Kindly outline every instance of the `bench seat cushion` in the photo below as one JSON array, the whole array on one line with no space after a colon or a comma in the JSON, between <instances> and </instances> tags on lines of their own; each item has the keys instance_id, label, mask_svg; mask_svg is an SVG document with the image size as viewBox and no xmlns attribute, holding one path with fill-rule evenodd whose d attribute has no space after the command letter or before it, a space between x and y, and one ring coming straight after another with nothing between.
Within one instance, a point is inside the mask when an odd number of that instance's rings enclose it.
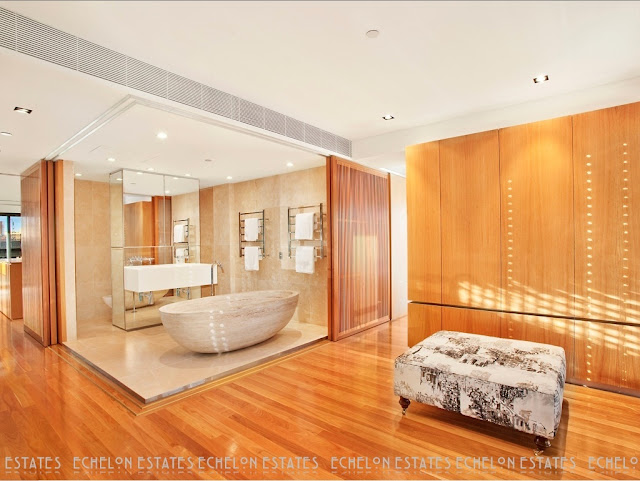
<instances>
[{"instance_id":1,"label":"bench seat cushion","mask_svg":"<svg viewBox=\"0 0 640 481\"><path fill-rule=\"evenodd\" d=\"M414 346L395 360L394 389L396 394L405 398L459 413L551 439L555 436L560 421L566 369L565 353L561 347L544 344L441 330Z\"/></svg>"}]
</instances>

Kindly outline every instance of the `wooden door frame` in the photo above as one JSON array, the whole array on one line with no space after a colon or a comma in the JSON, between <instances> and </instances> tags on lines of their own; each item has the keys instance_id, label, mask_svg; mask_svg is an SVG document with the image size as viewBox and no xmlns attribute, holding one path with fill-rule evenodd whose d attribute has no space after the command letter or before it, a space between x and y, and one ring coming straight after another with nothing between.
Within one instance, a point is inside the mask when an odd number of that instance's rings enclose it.
<instances>
[{"instance_id":1,"label":"wooden door frame","mask_svg":"<svg viewBox=\"0 0 640 481\"><path fill-rule=\"evenodd\" d=\"M391 320L391 302L392 298L391 289L391 271L392 267L391 250L391 219L390 174L335 156L328 156L326 162L327 184L327 254L329 259L328 268L328 332L329 340L336 341L381 324ZM389 301L389 315L373 321L364 326L358 327L349 331L339 332L339 320L336 314L337 307L335 303L339 298L336 292L337 288L335 284L334 271L337 272L337 264L338 260L334 246L338 245L338 233L334 226L333 214L337 207L337 200L333 193L333 189L337 184L337 165L346 165L356 170L387 179L387 190L389 213L389 230L388 234L389 242L389 268L387 284L387 293Z\"/></svg>"}]
</instances>

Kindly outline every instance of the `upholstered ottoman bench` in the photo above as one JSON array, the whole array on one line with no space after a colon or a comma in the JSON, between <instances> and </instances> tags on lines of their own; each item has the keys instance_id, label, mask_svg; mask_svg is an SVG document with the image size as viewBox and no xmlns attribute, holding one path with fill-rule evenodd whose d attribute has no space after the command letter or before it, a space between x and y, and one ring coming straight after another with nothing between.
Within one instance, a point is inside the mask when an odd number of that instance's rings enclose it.
<instances>
[{"instance_id":1,"label":"upholstered ottoman bench","mask_svg":"<svg viewBox=\"0 0 640 481\"><path fill-rule=\"evenodd\" d=\"M550 345L449 331L440 331L417 344L396 359L394 375L394 393L400 396L400 404L405 414L411 400L445 409L535 435L535 442L539 452L550 446L550 440L554 438L560 422L566 369L565 353L562 348Z\"/></svg>"}]
</instances>

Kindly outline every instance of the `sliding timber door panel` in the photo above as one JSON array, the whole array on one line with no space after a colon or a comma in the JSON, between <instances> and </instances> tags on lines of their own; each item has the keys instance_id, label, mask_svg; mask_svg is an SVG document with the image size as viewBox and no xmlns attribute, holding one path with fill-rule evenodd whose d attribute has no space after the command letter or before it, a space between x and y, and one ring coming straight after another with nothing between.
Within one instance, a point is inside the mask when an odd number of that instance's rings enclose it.
<instances>
[{"instance_id":1,"label":"sliding timber door panel","mask_svg":"<svg viewBox=\"0 0 640 481\"><path fill-rule=\"evenodd\" d=\"M439 142L432 142L406 147L408 244L408 297L410 301L442 303L440 196Z\"/></svg>"},{"instance_id":2,"label":"sliding timber door panel","mask_svg":"<svg viewBox=\"0 0 640 481\"><path fill-rule=\"evenodd\" d=\"M572 144L572 122L570 116L503 129L499 130L500 144L501 219L502 283L504 294L505 310L528 313L572 316L574 309L574 242Z\"/></svg>"},{"instance_id":3,"label":"sliding timber door panel","mask_svg":"<svg viewBox=\"0 0 640 481\"><path fill-rule=\"evenodd\" d=\"M390 316L391 285L390 252L390 196L388 174L337 158L332 158L331 172L332 292L332 339L337 340L389 320Z\"/></svg>"},{"instance_id":4,"label":"sliding timber door panel","mask_svg":"<svg viewBox=\"0 0 640 481\"><path fill-rule=\"evenodd\" d=\"M498 130L439 141L440 142L442 253L442 304L495 309L501 309L500 256L500 213L499 148Z\"/></svg>"},{"instance_id":5,"label":"sliding timber door panel","mask_svg":"<svg viewBox=\"0 0 640 481\"><path fill-rule=\"evenodd\" d=\"M576 237L576 315L583 318L619 321L640 324L640 207L634 208L634 200L640 203L640 190L633 186L640 178L640 102L574 116L574 158Z\"/></svg>"}]
</instances>

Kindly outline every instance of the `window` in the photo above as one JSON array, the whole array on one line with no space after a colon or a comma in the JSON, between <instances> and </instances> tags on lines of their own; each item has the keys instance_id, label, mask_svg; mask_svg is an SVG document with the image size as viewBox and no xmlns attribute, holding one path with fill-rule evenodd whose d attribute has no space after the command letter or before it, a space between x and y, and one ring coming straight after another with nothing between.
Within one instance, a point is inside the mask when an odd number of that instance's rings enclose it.
<instances>
[{"instance_id":1,"label":"window","mask_svg":"<svg viewBox=\"0 0 640 481\"><path fill-rule=\"evenodd\" d=\"M0 260L4 260L21 258L22 254L21 249L21 218L20 214L0 214Z\"/></svg>"}]
</instances>

